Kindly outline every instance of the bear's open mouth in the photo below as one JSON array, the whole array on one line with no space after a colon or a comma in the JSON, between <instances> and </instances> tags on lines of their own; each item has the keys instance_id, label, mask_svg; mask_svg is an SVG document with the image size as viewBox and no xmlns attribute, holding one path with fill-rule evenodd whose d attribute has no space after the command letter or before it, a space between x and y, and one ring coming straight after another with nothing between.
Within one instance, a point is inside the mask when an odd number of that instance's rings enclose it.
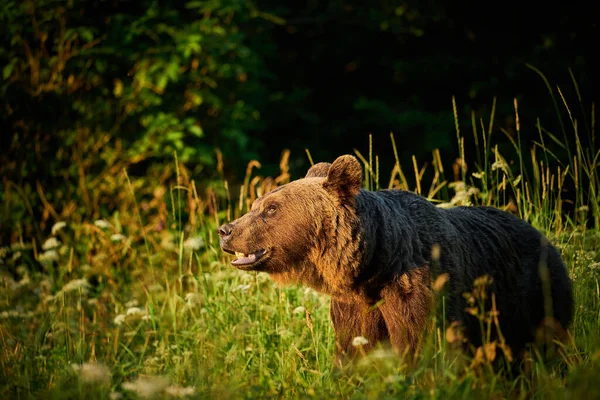
<instances>
[{"instance_id":1,"label":"bear's open mouth","mask_svg":"<svg viewBox=\"0 0 600 400\"><path fill-rule=\"evenodd\" d=\"M256 263L267 253L266 249L262 249L251 253L246 254L241 252L233 251L226 249L222 249L228 253L233 254L237 257L231 261L231 264L239 268L244 268L252 265Z\"/></svg>"}]
</instances>

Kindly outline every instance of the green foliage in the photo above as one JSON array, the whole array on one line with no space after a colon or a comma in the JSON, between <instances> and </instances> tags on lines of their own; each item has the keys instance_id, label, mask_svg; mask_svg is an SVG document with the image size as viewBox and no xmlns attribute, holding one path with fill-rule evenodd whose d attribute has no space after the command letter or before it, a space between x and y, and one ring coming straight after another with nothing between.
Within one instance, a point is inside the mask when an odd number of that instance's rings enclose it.
<instances>
[{"instance_id":1,"label":"green foliage","mask_svg":"<svg viewBox=\"0 0 600 400\"><path fill-rule=\"evenodd\" d=\"M141 173L149 164L170 162L176 150L179 159L197 168L200 177L210 178L214 165L214 148L217 144L227 154L239 154L243 164L254 156L249 133L259 128L264 91L259 82L265 68L256 52L247 45L249 28L256 19L251 4L244 1L172 2L141 1L132 6L125 2L102 2L41 0L24 2L8 1L0 5L2 83L0 89L2 104L1 121L6 129L2 136L0 155L0 173L4 178L3 201L10 202L8 191L12 191L11 182L24 189L23 194L37 211L40 204L33 193L40 192L35 183L41 181L51 203L83 200L90 214L98 215L91 205L96 204L103 175L113 175L128 166L138 165ZM24 208L17 212L4 215L7 226L13 226L29 212ZM260 23L271 24L263 18Z\"/></svg>"},{"instance_id":2,"label":"green foliage","mask_svg":"<svg viewBox=\"0 0 600 400\"><path fill-rule=\"evenodd\" d=\"M523 216L544 229L561 251L574 283L575 315L568 342L558 348L558 357L546 365L532 352L521 375L512 378L495 372L484 348L473 359L452 347L457 337L443 319L443 292L438 292L439 313L431 316L429 333L417 365L411 369L397 356L384 347L356 365L342 370L334 368L334 341L327 297L304 287L276 287L264 273L241 272L228 265L229 257L220 251L214 229L224 221L237 217L260 194L289 181L287 153L281 162L279 176L272 178L256 175L251 162L241 190L242 202L231 202L231 189L225 180L199 191L184 163L149 170L148 177L115 176L105 191L113 194L117 211L105 219L92 220L81 215L81 222L55 223L42 244L25 239L0 248L0 339L3 344L0 354L0 393L6 397L68 398L86 396L97 398L131 397L252 398L273 397L298 398L551 398L579 397L595 394L599 363L599 323L600 235L577 221L563 222L560 216L560 186L547 187L544 201L532 200L515 189L531 185L527 178L512 175L499 152L482 155L489 165L464 175L470 182L459 181L448 184L439 162L431 185L422 179L424 168L415 169L417 190L442 207L477 204L503 205L507 190L513 189ZM365 157L359 154L365 165L365 186L382 188L377 153ZM408 189L406 174L398 163L392 172L389 187ZM446 198L441 188L449 185L456 195ZM494 313L481 309L482 319L493 318ZM493 348L501 344L483 342ZM477 300L477 288L471 295Z\"/></svg>"},{"instance_id":3,"label":"green foliage","mask_svg":"<svg viewBox=\"0 0 600 400\"><path fill-rule=\"evenodd\" d=\"M520 134L523 142L539 138L534 118L540 116L545 125L539 128L575 148L581 144L566 126L567 117L580 121L578 130L592 137L594 116L589 114L591 62L580 49L590 40L588 14L583 7L576 16L561 18L556 29L573 33L567 37L545 32L539 18L528 19L506 3L494 13L481 13L474 19L463 14L472 7L450 7L444 2L393 1L389 2L328 1L311 3L228 0L195 1L175 0L110 1L56 0L7 0L0 4L0 66L2 70L0 117L0 173L3 177L0 201L6 205L0 223L0 236L16 238L13 227L41 236L49 217L100 216L99 204L110 209L101 188L125 167L133 175L143 175L148 168L170 162L175 151L202 183L215 177L215 148L229 161L219 176L238 180L247 162L260 158L264 172L275 173L282 146L292 150L290 164L302 172L308 166L302 154L307 146L318 159L333 159L339 152L349 152L370 131L379 147L393 131L399 141L399 160L409 164L413 153L421 160L437 148L448 162L457 151L450 99L455 95L462 107L455 113L461 124L479 120L494 107L498 116L492 130L502 153L510 160L515 133L513 111L508 98L518 97L528 123ZM526 64L557 77L567 76L567 66L573 66L568 84L560 83L562 101L576 99L580 106L565 110L554 92L554 109L528 100L532 93L551 102L542 83ZM572 155L552 140L542 144L562 163ZM499 21L513 21L509 37L496 27ZM468 162L475 146L468 136L465 145ZM594 154L585 154L586 160L586 168L594 164ZM394 166L383 158L381 168L390 169ZM568 192L569 201L583 193ZM41 218L42 226L30 229Z\"/></svg>"}]
</instances>

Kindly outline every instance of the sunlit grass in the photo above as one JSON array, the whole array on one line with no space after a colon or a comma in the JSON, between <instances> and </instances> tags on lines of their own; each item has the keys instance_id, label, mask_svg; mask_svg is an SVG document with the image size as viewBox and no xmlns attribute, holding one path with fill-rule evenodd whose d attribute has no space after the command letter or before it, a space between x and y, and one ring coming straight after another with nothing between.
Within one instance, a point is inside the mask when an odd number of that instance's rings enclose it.
<instances>
[{"instance_id":1,"label":"sunlit grass","mask_svg":"<svg viewBox=\"0 0 600 400\"><path fill-rule=\"evenodd\" d=\"M133 398L137 397L242 398L282 397L287 398L591 398L599 396L600 332L600 232L587 228L586 220L596 221L597 210L598 156L581 147L567 166L551 170L548 161L552 156L543 145L544 132L530 151L514 141L520 160L528 156L534 168L532 177L525 176L520 165L513 169L491 142L491 123L474 123L473 131L478 140L480 164L467 168L462 148L450 172L444 170L439 151L433 151L431 165L421 165L414 156L410 168L401 167L392 134L392 155L357 154L365 166L365 188L399 188L418 192L441 207L486 204L513 211L545 232L561 251L574 284L576 306L570 341L559 349L559 359L544 365L532 353L524 374L509 379L492 369L493 359L470 359L453 345L458 340L443 318L443 296L438 298L439 312L432 316L429 332L417 365L412 369L387 349L382 347L352 368L335 369L333 331L329 318L329 298L304 287L277 287L266 274L240 272L229 266L229 258L219 250L215 227L244 213L256 197L290 180L287 151L282 156L280 175L272 178L260 176L260 163L249 163L245 179L239 183L222 181L198 188L185 166L177 162L147 178L109 177L113 194L119 201L117 211L103 218L58 221L42 244L20 233L17 241L0 249L1 270L0 283L0 397L5 398ZM568 180L587 183L583 190L579 184L574 216L563 213L562 188ZM379 170L379 158L385 156L397 159L389 175ZM459 144L465 142L456 125Z\"/></svg>"}]
</instances>

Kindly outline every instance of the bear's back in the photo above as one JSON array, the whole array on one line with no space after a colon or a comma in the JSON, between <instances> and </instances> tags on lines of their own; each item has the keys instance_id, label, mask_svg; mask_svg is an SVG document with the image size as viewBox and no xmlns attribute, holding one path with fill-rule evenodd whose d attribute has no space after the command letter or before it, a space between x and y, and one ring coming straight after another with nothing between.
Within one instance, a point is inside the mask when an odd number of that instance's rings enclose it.
<instances>
[{"instance_id":1,"label":"bear's back","mask_svg":"<svg viewBox=\"0 0 600 400\"><path fill-rule=\"evenodd\" d=\"M446 272L450 275L451 300L450 318L462 321L470 332L471 339L477 342L479 323L463 311L468 305L462 293L472 291L474 280L483 275L489 275L493 281L490 287L494 294L502 331L509 343L517 350L533 339L534 332L545 316L543 284L540 274L540 265L545 265L549 273L553 315L564 327L570 323L572 316L572 293L570 281L559 253L539 231L523 220L507 212L491 207L479 206L444 209L435 206L426 199L414 193L400 190L383 190L371 192L362 190L357 199L357 208L367 241L371 241L373 257L368 269L386 269L392 274L400 275L412 269L432 263L432 247L440 246L439 272Z\"/></svg>"}]
</instances>

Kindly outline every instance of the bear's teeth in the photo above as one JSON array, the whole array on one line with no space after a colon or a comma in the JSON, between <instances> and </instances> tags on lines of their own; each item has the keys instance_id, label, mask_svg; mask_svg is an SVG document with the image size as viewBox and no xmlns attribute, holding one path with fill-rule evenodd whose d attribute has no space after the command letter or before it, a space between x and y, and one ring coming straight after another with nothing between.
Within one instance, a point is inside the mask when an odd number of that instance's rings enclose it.
<instances>
[{"instance_id":1,"label":"bear's teeth","mask_svg":"<svg viewBox=\"0 0 600 400\"><path fill-rule=\"evenodd\" d=\"M239 258L243 258L247 256L243 253L239 252L235 252L235 255Z\"/></svg>"}]
</instances>

